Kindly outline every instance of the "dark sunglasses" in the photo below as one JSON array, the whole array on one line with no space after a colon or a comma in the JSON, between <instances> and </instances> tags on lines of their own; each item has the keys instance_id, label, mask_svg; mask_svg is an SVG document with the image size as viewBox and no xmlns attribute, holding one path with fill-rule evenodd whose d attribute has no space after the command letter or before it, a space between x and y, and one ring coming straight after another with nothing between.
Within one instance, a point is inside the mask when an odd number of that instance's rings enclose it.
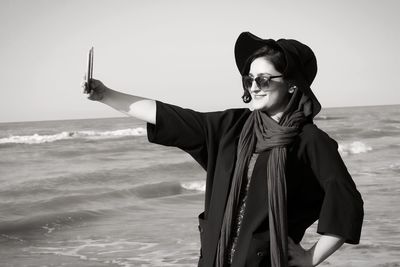
<instances>
[{"instance_id":1,"label":"dark sunglasses","mask_svg":"<svg viewBox=\"0 0 400 267\"><path fill-rule=\"evenodd\" d=\"M250 90L252 86L254 81L255 81L258 88L262 90L267 88L271 85L270 84L271 79L276 78L283 77L283 75L269 76L258 76L255 78L252 77L248 75L244 75L246 76L242 76L242 80L244 89L249 90Z\"/></svg>"}]
</instances>

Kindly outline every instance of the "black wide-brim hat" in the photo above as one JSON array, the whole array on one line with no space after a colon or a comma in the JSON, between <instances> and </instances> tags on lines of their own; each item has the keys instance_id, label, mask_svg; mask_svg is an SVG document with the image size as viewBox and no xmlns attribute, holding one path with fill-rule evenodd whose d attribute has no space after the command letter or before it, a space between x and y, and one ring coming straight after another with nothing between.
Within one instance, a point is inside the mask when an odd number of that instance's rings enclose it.
<instances>
[{"instance_id":1,"label":"black wide-brim hat","mask_svg":"<svg viewBox=\"0 0 400 267\"><path fill-rule=\"evenodd\" d=\"M313 117L320 111L321 106L318 100L312 91L310 87L317 73L317 63L316 58L312 50L306 45L296 40L290 39L280 39L276 41L272 39L262 39L249 32L242 32L239 36L236 42L234 51L235 55L236 64L241 75L248 75L250 64L253 60L252 55L259 49L265 46L269 46L283 52L286 60L286 67L283 73L284 79L295 85L306 95L312 100L313 104Z\"/></svg>"}]
</instances>

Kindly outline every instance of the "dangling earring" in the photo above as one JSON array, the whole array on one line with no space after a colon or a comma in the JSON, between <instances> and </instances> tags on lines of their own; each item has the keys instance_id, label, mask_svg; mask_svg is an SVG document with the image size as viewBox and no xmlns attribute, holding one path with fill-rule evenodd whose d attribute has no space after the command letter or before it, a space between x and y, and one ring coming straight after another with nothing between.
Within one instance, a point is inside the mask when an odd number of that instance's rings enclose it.
<instances>
[{"instance_id":1,"label":"dangling earring","mask_svg":"<svg viewBox=\"0 0 400 267\"><path fill-rule=\"evenodd\" d=\"M242 95L242 99L244 103L249 103L251 100L252 99L250 94L248 90L244 90L244 94Z\"/></svg>"},{"instance_id":2,"label":"dangling earring","mask_svg":"<svg viewBox=\"0 0 400 267\"><path fill-rule=\"evenodd\" d=\"M293 87L290 87L288 91L290 94L294 93L294 90L298 87L295 86L291 86Z\"/></svg>"}]
</instances>

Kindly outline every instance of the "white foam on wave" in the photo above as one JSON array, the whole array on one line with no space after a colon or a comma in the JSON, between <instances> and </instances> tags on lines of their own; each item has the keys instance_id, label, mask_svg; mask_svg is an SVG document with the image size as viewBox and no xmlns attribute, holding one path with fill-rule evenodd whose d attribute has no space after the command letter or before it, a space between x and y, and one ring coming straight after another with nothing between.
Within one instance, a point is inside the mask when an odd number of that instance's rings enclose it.
<instances>
[{"instance_id":1,"label":"white foam on wave","mask_svg":"<svg viewBox=\"0 0 400 267\"><path fill-rule=\"evenodd\" d=\"M102 266L106 264L114 266L128 267L143 266L166 267L182 267L191 266L195 264L188 264L188 261L197 262L198 258L197 254L198 246L198 242L181 242L183 248L169 249L156 242L140 242L123 239L119 239L113 240L109 238L103 239L78 239L73 240L61 241L48 241L46 246L35 246L29 247L29 253L31 254L64 256L74 258L88 262L89 265L98 266Z\"/></svg>"},{"instance_id":2,"label":"white foam on wave","mask_svg":"<svg viewBox=\"0 0 400 267\"><path fill-rule=\"evenodd\" d=\"M18 241L20 242L24 242L24 240L18 237L5 234L0 234L0 237L4 238L8 240Z\"/></svg>"},{"instance_id":3,"label":"white foam on wave","mask_svg":"<svg viewBox=\"0 0 400 267\"><path fill-rule=\"evenodd\" d=\"M319 115L315 118L322 120L327 120L328 118L328 116L324 115Z\"/></svg>"},{"instance_id":4,"label":"white foam on wave","mask_svg":"<svg viewBox=\"0 0 400 267\"><path fill-rule=\"evenodd\" d=\"M81 138L86 139L95 139L93 140L101 139L118 138L128 136L142 136L146 135L146 129L142 127L137 127L139 128L123 129L111 131L85 131L63 132L51 135L41 135L37 134L21 136L12 136L5 138L0 138L0 144L8 144L12 143L17 144L39 144L53 142L61 140L77 139Z\"/></svg>"},{"instance_id":5,"label":"white foam on wave","mask_svg":"<svg viewBox=\"0 0 400 267\"><path fill-rule=\"evenodd\" d=\"M341 155L345 156L350 154L354 154L365 153L372 150L372 147L371 147L364 143L359 141L355 141L351 143L339 144L339 146L338 150Z\"/></svg>"},{"instance_id":6,"label":"white foam on wave","mask_svg":"<svg viewBox=\"0 0 400 267\"><path fill-rule=\"evenodd\" d=\"M186 189L187 190L193 190L198 191L205 192L206 185L205 181L190 181L192 182L187 182L181 183L182 188Z\"/></svg>"},{"instance_id":7,"label":"white foam on wave","mask_svg":"<svg viewBox=\"0 0 400 267\"><path fill-rule=\"evenodd\" d=\"M147 250L151 249L157 245L157 243L145 243L126 240L122 239L116 240L101 239L97 240L89 239L78 239L76 240L62 241L48 242L48 246L39 246L31 247L28 251L32 254L50 254L60 256L65 256L78 258L82 260L101 263L101 265L106 264L111 264L126 267L130 267L137 266L127 257L120 257L121 253L127 255L131 254L134 251Z\"/></svg>"},{"instance_id":8,"label":"white foam on wave","mask_svg":"<svg viewBox=\"0 0 400 267\"><path fill-rule=\"evenodd\" d=\"M400 162L397 162L393 163L389 165L389 169L393 170L394 171L400 171Z\"/></svg>"}]
</instances>

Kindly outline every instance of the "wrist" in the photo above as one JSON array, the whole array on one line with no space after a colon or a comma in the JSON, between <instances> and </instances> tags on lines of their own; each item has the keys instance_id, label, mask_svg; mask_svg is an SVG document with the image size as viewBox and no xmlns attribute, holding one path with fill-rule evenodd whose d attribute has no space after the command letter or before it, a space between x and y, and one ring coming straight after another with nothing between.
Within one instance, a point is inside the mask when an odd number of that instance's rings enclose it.
<instances>
[{"instance_id":1,"label":"wrist","mask_svg":"<svg viewBox=\"0 0 400 267\"><path fill-rule=\"evenodd\" d=\"M109 96L112 96L112 90L106 87L102 88L102 90L100 96L101 94L101 96L98 101L103 103L106 104L109 102L111 97Z\"/></svg>"}]
</instances>

